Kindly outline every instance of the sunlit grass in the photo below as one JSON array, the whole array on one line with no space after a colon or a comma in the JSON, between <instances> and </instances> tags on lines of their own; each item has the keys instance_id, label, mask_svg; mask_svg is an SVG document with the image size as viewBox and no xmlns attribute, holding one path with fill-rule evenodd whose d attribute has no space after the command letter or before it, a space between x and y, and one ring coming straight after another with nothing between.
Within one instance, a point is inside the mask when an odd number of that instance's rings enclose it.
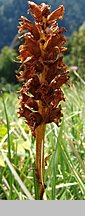
<instances>
[{"instance_id":1,"label":"sunlit grass","mask_svg":"<svg viewBox=\"0 0 85 216\"><path fill-rule=\"evenodd\" d=\"M63 90L66 96L66 103L63 102L63 108L64 116L61 127L59 128L54 124L49 124L46 129L45 142L45 177L46 191L44 195L44 199L53 200L57 199L60 200L80 200L85 199L85 121L84 123L85 115L85 97L84 99L85 86L78 83L78 84L72 85L69 89L65 87ZM24 124L22 119L18 119L16 114L18 106L17 105L18 101L16 93L17 89L13 91L3 93L3 100L0 96L0 200L4 199L8 200L10 199L14 200L19 199L19 200L34 199L38 199L38 195L37 188L35 170L35 141L31 134L29 128Z\"/></svg>"}]
</instances>

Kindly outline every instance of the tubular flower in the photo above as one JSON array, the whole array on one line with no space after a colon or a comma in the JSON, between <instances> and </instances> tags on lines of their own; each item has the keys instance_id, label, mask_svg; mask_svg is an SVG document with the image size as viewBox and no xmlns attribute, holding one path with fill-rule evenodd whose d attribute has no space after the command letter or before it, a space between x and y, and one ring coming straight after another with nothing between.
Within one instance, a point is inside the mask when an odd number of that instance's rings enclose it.
<instances>
[{"instance_id":1,"label":"tubular flower","mask_svg":"<svg viewBox=\"0 0 85 216\"><path fill-rule=\"evenodd\" d=\"M61 106L59 104L61 100L65 100L64 95L61 89L62 85L68 82L69 77L68 76L68 72L66 72L67 65L63 63L63 57L61 53L67 50L63 45L66 41L63 35L65 28L59 29L58 24L58 19L62 19L64 12L64 6L62 5L57 9L51 13L49 6L43 3L39 6L33 2L28 1L30 9L27 11L36 19L34 24L25 17L21 16L19 24L19 33L23 33L21 37L24 45L20 45L19 50L20 56L19 54L18 59L20 59L21 65L19 70L20 76L16 76L19 80L23 81L23 86L20 92L20 108L19 112L20 116L25 117L27 123L31 129L34 136L36 136L35 130L40 124L44 123L48 123L55 122L58 126L62 116L61 110Z\"/></svg>"}]
</instances>

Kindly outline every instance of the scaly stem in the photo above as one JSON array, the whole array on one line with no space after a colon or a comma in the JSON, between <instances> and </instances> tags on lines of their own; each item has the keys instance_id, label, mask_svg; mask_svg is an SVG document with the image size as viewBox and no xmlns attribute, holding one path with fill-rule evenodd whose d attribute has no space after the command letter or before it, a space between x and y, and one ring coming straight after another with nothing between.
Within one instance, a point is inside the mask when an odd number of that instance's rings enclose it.
<instances>
[{"instance_id":1,"label":"scaly stem","mask_svg":"<svg viewBox=\"0 0 85 216\"><path fill-rule=\"evenodd\" d=\"M38 189L40 201L41 200L43 199L44 189L45 189L44 184L44 143L45 129L45 125L43 122L41 125L36 128L36 174L38 185ZM41 83L45 80L46 70L47 69L45 65L42 73L41 73L39 78L41 82ZM42 104L42 101L39 101L39 112L43 117L44 109L44 108ZM44 55L43 50L43 46L41 46L41 51L43 56Z\"/></svg>"},{"instance_id":2,"label":"scaly stem","mask_svg":"<svg viewBox=\"0 0 85 216\"><path fill-rule=\"evenodd\" d=\"M45 128L45 124L41 124L36 130L36 165L37 175L38 187L39 197L41 201L43 199L44 187L44 142Z\"/></svg>"}]
</instances>

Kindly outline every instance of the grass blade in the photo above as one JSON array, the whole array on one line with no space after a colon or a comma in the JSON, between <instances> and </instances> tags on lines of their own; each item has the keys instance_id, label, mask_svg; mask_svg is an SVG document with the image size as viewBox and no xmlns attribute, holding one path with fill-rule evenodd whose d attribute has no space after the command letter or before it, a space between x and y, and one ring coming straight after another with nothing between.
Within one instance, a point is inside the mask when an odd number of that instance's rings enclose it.
<instances>
[{"instance_id":1,"label":"grass blade","mask_svg":"<svg viewBox=\"0 0 85 216\"><path fill-rule=\"evenodd\" d=\"M74 70L73 69L74 74L78 77L82 84L83 83L85 86L85 82L78 73Z\"/></svg>"},{"instance_id":2,"label":"grass blade","mask_svg":"<svg viewBox=\"0 0 85 216\"><path fill-rule=\"evenodd\" d=\"M67 163L69 166L72 172L73 172L77 182L78 182L79 185L83 194L85 195L85 187L83 183L76 170L74 167L73 162L72 162L66 147L64 142L64 140L62 144L62 142L60 143L61 151L63 151L64 156L67 162Z\"/></svg>"},{"instance_id":3,"label":"grass blade","mask_svg":"<svg viewBox=\"0 0 85 216\"><path fill-rule=\"evenodd\" d=\"M10 128L8 116L6 107L3 95L2 93L2 97L4 108L4 110L6 118L7 127L8 141L8 157L11 162L11 148L10 135ZM9 199L12 199L12 177L11 173L9 173L10 179L10 192Z\"/></svg>"},{"instance_id":4,"label":"grass blade","mask_svg":"<svg viewBox=\"0 0 85 216\"><path fill-rule=\"evenodd\" d=\"M34 200L34 199L30 193L27 189L26 187L18 175L16 171L12 165L11 164L9 160L3 151L1 151L2 153L3 158L8 166L12 174L22 189L23 191L29 199L30 200Z\"/></svg>"},{"instance_id":5,"label":"grass blade","mask_svg":"<svg viewBox=\"0 0 85 216\"><path fill-rule=\"evenodd\" d=\"M8 117L7 111L4 99L3 95L2 93L2 97L4 108L6 119L7 124L7 128L8 140L8 156L9 160L11 160L11 156L10 145L11 147L10 139L10 135L9 130L10 132L10 127Z\"/></svg>"}]
</instances>

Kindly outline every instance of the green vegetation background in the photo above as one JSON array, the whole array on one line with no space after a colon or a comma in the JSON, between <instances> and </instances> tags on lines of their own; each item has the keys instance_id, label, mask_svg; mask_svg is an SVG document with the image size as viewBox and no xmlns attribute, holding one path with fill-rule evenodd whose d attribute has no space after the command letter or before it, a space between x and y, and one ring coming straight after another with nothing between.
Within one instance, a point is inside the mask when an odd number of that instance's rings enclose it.
<instances>
[{"instance_id":1,"label":"green vegetation background","mask_svg":"<svg viewBox=\"0 0 85 216\"><path fill-rule=\"evenodd\" d=\"M54 200L56 199L61 200L85 200L85 96L84 98L85 90L85 22L84 24L85 16L85 1L67 0L61 0L53 1L43 1L51 4L53 8L63 3L65 5L66 11L63 21L58 24L68 29L67 38L67 44L68 50L64 56L64 60L68 65L70 72L70 89L65 86L63 88L67 101L62 103L64 115L64 119L60 128L58 128L53 124L48 125L46 129L45 144L45 154L46 162L45 175L46 191L43 199ZM16 35L17 31L18 18L22 15L26 15L27 8L27 4L25 0L0 0L0 29L2 30L0 33L0 105L0 200L4 199L9 200L9 199L16 200L37 199L37 190L35 172L32 168L35 168L35 142L28 127L24 124L23 119L17 119L18 100L17 98L20 87L15 75L20 64L16 62L16 57L18 54L18 48L19 42ZM36 3L41 3L41 0L37 0ZM71 68L76 65L76 70Z\"/></svg>"}]
</instances>

